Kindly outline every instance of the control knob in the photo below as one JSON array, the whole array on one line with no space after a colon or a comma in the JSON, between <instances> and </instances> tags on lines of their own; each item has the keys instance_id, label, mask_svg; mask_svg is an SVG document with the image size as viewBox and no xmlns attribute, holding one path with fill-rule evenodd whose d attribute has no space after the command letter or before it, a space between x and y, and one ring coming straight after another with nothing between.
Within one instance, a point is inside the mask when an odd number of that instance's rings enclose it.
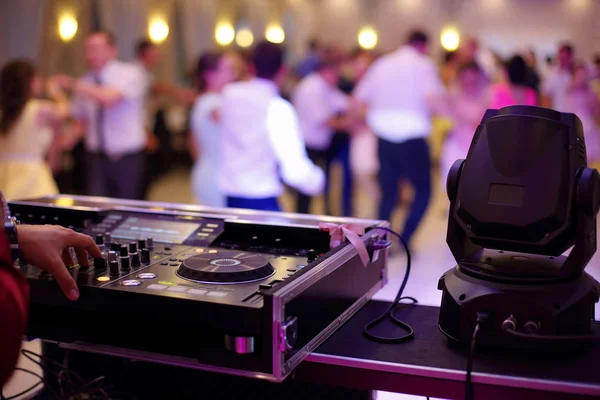
<instances>
[{"instance_id":1,"label":"control knob","mask_svg":"<svg viewBox=\"0 0 600 400\"><path fill-rule=\"evenodd\" d=\"M150 251L147 249L145 248L141 250L141 262L146 264L150 263Z\"/></svg>"},{"instance_id":2,"label":"control knob","mask_svg":"<svg viewBox=\"0 0 600 400\"><path fill-rule=\"evenodd\" d=\"M110 244L110 250L112 251L119 252L122 244L114 242Z\"/></svg>"},{"instance_id":3,"label":"control knob","mask_svg":"<svg viewBox=\"0 0 600 400\"><path fill-rule=\"evenodd\" d=\"M106 232L105 234L104 232L104 243L106 244L110 244L112 241L112 237L110 232Z\"/></svg>"},{"instance_id":4,"label":"control knob","mask_svg":"<svg viewBox=\"0 0 600 400\"><path fill-rule=\"evenodd\" d=\"M99 246L105 245L104 244L104 235L102 234L97 234L95 238L95 243Z\"/></svg>"},{"instance_id":5,"label":"control knob","mask_svg":"<svg viewBox=\"0 0 600 400\"><path fill-rule=\"evenodd\" d=\"M137 253L138 249L137 247L137 243L135 242L131 242L129 245L129 252L133 254L133 253Z\"/></svg>"},{"instance_id":6,"label":"control knob","mask_svg":"<svg viewBox=\"0 0 600 400\"><path fill-rule=\"evenodd\" d=\"M109 262L109 272L111 276L118 276L119 274L119 264L117 260L114 260Z\"/></svg>"},{"instance_id":7,"label":"control knob","mask_svg":"<svg viewBox=\"0 0 600 400\"><path fill-rule=\"evenodd\" d=\"M129 257L129 250L127 245L121 245L120 248L120 257Z\"/></svg>"},{"instance_id":8,"label":"control knob","mask_svg":"<svg viewBox=\"0 0 600 400\"><path fill-rule=\"evenodd\" d=\"M128 246L124 245L122 245L120 250L121 270L124 271L129 271L130 269L130 261L128 249Z\"/></svg>"},{"instance_id":9,"label":"control knob","mask_svg":"<svg viewBox=\"0 0 600 400\"><path fill-rule=\"evenodd\" d=\"M138 252L136 252L131 254L131 266L135 267L139 267L140 265L140 256Z\"/></svg>"},{"instance_id":10,"label":"control knob","mask_svg":"<svg viewBox=\"0 0 600 400\"><path fill-rule=\"evenodd\" d=\"M152 249L154 248L153 243L153 239L152 237L148 237L146 241L146 248L148 249Z\"/></svg>"},{"instance_id":11,"label":"control knob","mask_svg":"<svg viewBox=\"0 0 600 400\"><path fill-rule=\"evenodd\" d=\"M138 248L140 251L145 248L146 248L146 240L142 239L139 239L138 242Z\"/></svg>"},{"instance_id":12,"label":"control knob","mask_svg":"<svg viewBox=\"0 0 600 400\"><path fill-rule=\"evenodd\" d=\"M106 267L106 260L103 258L95 258L94 261L94 268L97 269L105 269Z\"/></svg>"}]
</instances>

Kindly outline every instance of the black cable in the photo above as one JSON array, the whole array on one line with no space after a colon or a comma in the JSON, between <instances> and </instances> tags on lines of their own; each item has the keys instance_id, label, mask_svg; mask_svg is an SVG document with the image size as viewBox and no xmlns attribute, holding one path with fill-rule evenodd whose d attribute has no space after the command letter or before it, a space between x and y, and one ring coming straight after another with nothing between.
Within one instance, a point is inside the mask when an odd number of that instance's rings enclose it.
<instances>
[{"instance_id":1,"label":"black cable","mask_svg":"<svg viewBox=\"0 0 600 400\"><path fill-rule=\"evenodd\" d=\"M467 360L466 374L465 387L465 400L474 400L474 394L472 380L472 372L473 366L476 347L476 342L477 336L479 332L481 324L487 319L487 314L481 313L477 313L477 319L475 328L474 328L469 348L469 352Z\"/></svg>"},{"instance_id":2,"label":"black cable","mask_svg":"<svg viewBox=\"0 0 600 400\"><path fill-rule=\"evenodd\" d=\"M3 400L12 400L24 395L32 391L44 382L44 377L32 371L22 368L18 367L14 369L16 370L14 371L21 371L27 373L36 377L39 378L39 381L27 389L26 389L21 392L16 394L9 397L5 397L1 392L0 395L0 399Z\"/></svg>"},{"instance_id":3,"label":"black cable","mask_svg":"<svg viewBox=\"0 0 600 400\"><path fill-rule=\"evenodd\" d=\"M504 331L514 336L522 338L527 338L539 340L556 341L566 341L589 342L593 342L600 341L600 336L596 335L544 335L529 333L524 333L513 330L509 328L504 328Z\"/></svg>"},{"instance_id":4,"label":"black cable","mask_svg":"<svg viewBox=\"0 0 600 400\"><path fill-rule=\"evenodd\" d=\"M403 280L395 298L390 306L381 316L370 322L364 327L363 333L367 338L380 343L392 344L405 342L414 338L414 330L406 323L394 316L394 312L398 304L403 300L410 300L413 304L418 302L414 297L402 297L402 296L410 275L411 263L411 257L410 252L406 243L399 234L390 229L381 227L376 227L372 229L382 230L392 234L398 238L405 250L407 258L406 270ZM400 327L408 333L404 335L396 337L384 337L373 334L369 331L389 316L393 323Z\"/></svg>"},{"instance_id":5,"label":"black cable","mask_svg":"<svg viewBox=\"0 0 600 400\"><path fill-rule=\"evenodd\" d=\"M23 356L43 369L45 375L50 375L61 380L60 385L61 394L56 393L53 389L51 384L48 381L46 376L44 380L46 387L56 399L65 399L64 392L63 382L68 385L68 391L77 393L77 388L87 383L74 371L49 358L26 349L22 349L21 352ZM53 367L60 370L58 372L50 368ZM63 379L63 373L65 376Z\"/></svg>"}]
</instances>

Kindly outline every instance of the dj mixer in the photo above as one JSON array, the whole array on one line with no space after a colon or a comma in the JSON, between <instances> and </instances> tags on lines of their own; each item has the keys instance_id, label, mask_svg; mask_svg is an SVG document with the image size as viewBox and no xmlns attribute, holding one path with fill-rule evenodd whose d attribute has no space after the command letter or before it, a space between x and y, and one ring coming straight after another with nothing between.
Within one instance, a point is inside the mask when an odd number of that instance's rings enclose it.
<instances>
[{"instance_id":1,"label":"dj mixer","mask_svg":"<svg viewBox=\"0 0 600 400\"><path fill-rule=\"evenodd\" d=\"M23 223L63 225L92 236L103 253L103 258L90 260L89 268L78 265L67 267L80 288L80 299L72 303L64 297L50 275L32 265L19 265L31 284L31 305L28 335L57 343L64 348L219 372L281 381L309 354L360 308L386 281L387 248L389 243L385 232L371 228L388 226L387 222L240 210L74 196L55 196L10 203L11 212ZM364 267L353 245L347 243L333 250L329 249L329 234L318 229L319 222L362 224L368 232L361 237L369 252L370 262Z\"/></svg>"}]
</instances>

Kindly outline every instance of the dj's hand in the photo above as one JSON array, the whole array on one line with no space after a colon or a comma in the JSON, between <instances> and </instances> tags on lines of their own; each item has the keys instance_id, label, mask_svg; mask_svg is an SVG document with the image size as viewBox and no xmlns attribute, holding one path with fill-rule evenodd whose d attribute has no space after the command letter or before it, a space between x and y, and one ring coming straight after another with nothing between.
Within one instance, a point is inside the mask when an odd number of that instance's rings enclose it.
<instances>
[{"instance_id":1,"label":"dj's hand","mask_svg":"<svg viewBox=\"0 0 600 400\"><path fill-rule=\"evenodd\" d=\"M101 258L102 254L91 237L77 233L72 230L60 226L48 225L18 225L18 242L21 259L28 263L48 272L55 278L66 297L72 300L78 300L79 292L76 284L66 267L75 264L70 252L70 247L74 248L79 264L83 266L89 266L88 253L95 258Z\"/></svg>"}]
</instances>

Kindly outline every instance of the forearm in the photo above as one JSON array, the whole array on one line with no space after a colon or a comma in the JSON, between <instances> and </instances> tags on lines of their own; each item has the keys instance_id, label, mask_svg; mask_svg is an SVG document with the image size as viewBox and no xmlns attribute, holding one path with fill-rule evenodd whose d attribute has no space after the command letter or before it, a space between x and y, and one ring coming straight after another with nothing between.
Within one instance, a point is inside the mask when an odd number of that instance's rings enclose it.
<instances>
[{"instance_id":1,"label":"forearm","mask_svg":"<svg viewBox=\"0 0 600 400\"><path fill-rule=\"evenodd\" d=\"M90 83L82 81L77 81L73 88L74 92L82 96L96 101L100 103L105 106L113 104L122 99L122 97L119 91L113 88L105 87Z\"/></svg>"},{"instance_id":2,"label":"forearm","mask_svg":"<svg viewBox=\"0 0 600 400\"><path fill-rule=\"evenodd\" d=\"M155 82L152 86L152 93L158 95L166 95L171 97L178 102L185 104L193 104L198 94L196 90L189 88L168 83L164 82Z\"/></svg>"}]
</instances>

